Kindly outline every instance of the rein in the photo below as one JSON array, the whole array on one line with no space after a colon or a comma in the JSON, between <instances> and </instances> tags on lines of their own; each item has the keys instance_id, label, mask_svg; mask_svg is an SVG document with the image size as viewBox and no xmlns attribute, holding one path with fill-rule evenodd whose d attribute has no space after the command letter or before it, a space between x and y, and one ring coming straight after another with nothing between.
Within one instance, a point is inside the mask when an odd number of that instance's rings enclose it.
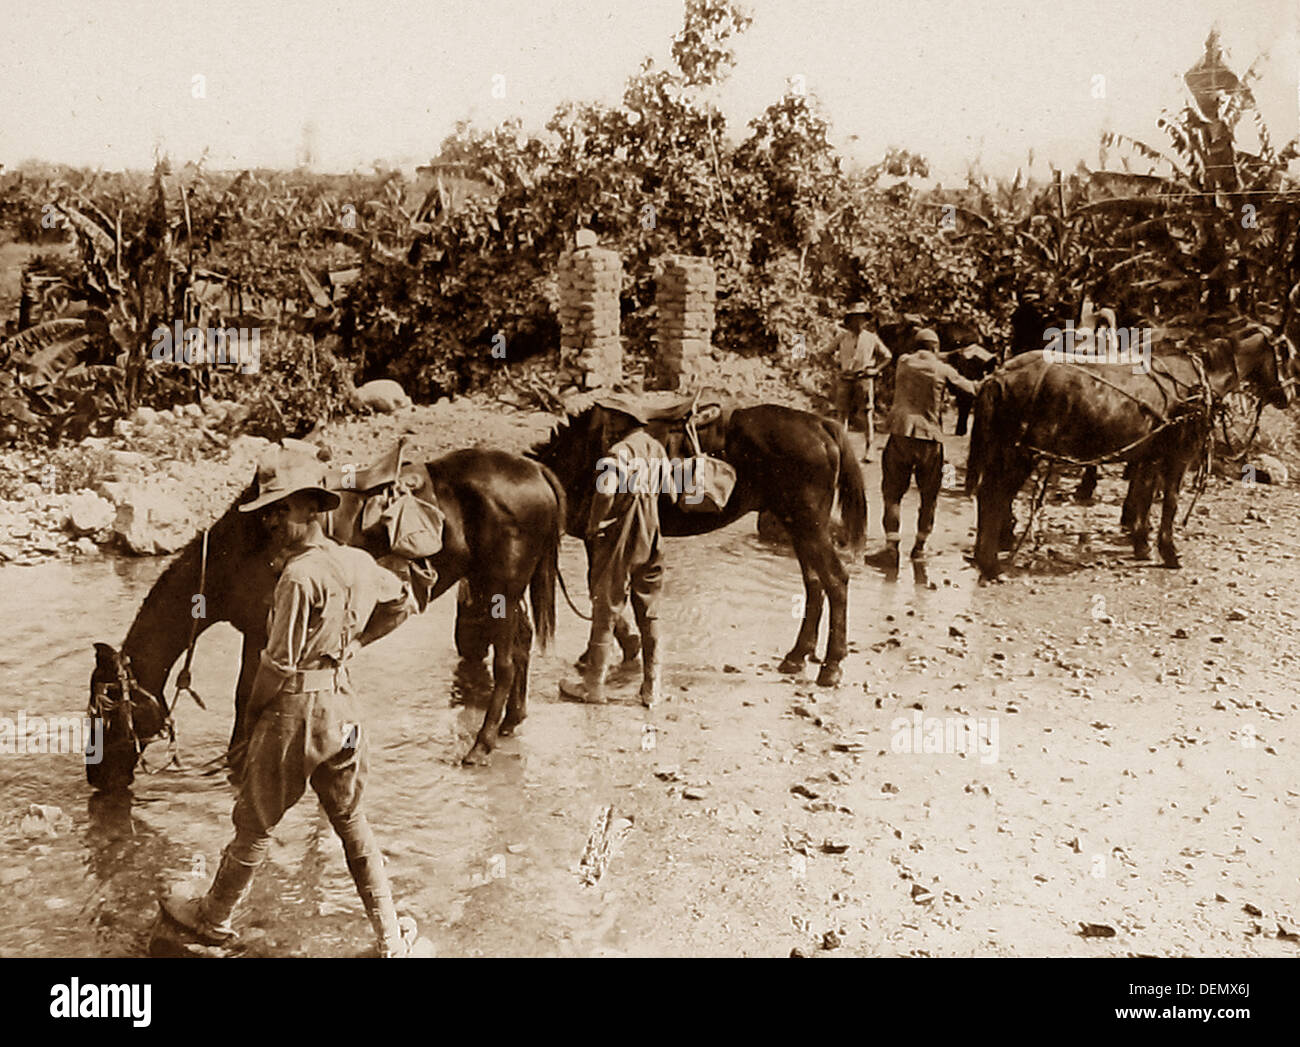
<instances>
[{"instance_id":1,"label":"rein","mask_svg":"<svg viewBox=\"0 0 1300 1047\"><path fill-rule=\"evenodd\" d=\"M198 618L192 614L192 619L184 663L177 677L177 690L175 700L169 710L164 701L164 709L168 717L179 702L181 695L187 692L202 709L206 710L206 706L200 696L192 687L191 667L198 631ZM206 615L206 569L210 528L205 528L202 535L199 578L198 596L204 600L203 609Z\"/></svg>"}]
</instances>

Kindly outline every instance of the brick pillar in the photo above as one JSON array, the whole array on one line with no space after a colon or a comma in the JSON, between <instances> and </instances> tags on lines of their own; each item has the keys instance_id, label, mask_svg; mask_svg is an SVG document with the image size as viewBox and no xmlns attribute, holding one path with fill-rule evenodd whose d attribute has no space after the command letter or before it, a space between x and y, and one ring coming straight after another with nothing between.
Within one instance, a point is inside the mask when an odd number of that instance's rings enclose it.
<instances>
[{"instance_id":1,"label":"brick pillar","mask_svg":"<svg viewBox=\"0 0 1300 1047\"><path fill-rule=\"evenodd\" d=\"M669 254L660 260L656 276L657 347L656 379L661 387L675 389L698 371L698 361L709 351L715 320L716 281L713 267L708 258Z\"/></svg>"},{"instance_id":2,"label":"brick pillar","mask_svg":"<svg viewBox=\"0 0 1300 1047\"><path fill-rule=\"evenodd\" d=\"M562 364L580 370L584 388L609 387L623 379L622 346L620 334L620 295L622 280L621 260L615 251L592 246L583 246L561 256L558 268Z\"/></svg>"}]
</instances>

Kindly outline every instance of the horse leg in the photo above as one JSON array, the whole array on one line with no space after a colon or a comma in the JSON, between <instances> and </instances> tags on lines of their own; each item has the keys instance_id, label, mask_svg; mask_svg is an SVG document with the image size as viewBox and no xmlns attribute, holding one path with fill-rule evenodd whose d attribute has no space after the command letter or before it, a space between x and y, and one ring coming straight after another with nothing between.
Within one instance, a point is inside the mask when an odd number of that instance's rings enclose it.
<instances>
[{"instance_id":1,"label":"horse leg","mask_svg":"<svg viewBox=\"0 0 1300 1047\"><path fill-rule=\"evenodd\" d=\"M795 541L795 548L804 582L805 600L803 619L794 647L785 656L779 667L780 672L790 674L800 673L807 658L814 653L821 620L823 596L821 584L809 558L806 541L800 539ZM789 521L783 521L787 526L794 533Z\"/></svg>"},{"instance_id":2,"label":"horse leg","mask_svg":"<svg viewBox=\"0 0 1300 1047\"><path fill-rule=\"evenodd\" d=\"M1094 465L1089 465L1084 468L1082 476L1074 494L1074 501L1081 503L1088 503L1093 500L1098 480L1098 467Z\"/></svg>"},{"instance_id":3,"label":"horse leg","mask_svg":"<svg viewBox=\"0 0 1300 1047\"><path fill-rule=\"evenodd\" d=\"M1181 461L1173 461L1162 470L1163 488L1162 511L1158 542L1158 546L1164 566L1176 569L1182 565L1173 541L1173 530L1177 513L1179 492L1187 464Z\"/></svg>"},{"instance_id":4,"label":"horse leg","mask_svg":"<svg viewBox=\"0 0 1300 1047\"><path fill-rule=\"evenodd\" d=\"M975 560L982 579L991 580L996 579L1000 572L999 554L1001 546L1000 538L1010 515L1010 500L1001 488L1001 478L985 475L981 481L977 496L977 531L975 547Z\"/></svg>"},{"instance_id":5,"label":"horse leg","mask_svg":"<svg viewBox=\"0 0 1300 1047\"><path fill-rule=\"evenodd\" d=\"M467 765L484 765L496 743L506 704L515 676L515 660L514 643L519 600L507 601L503 618L493 619L491 632L493 653L493 686L488 708L474 745L462 761Z\"/></svg>"},{"instance_id":6,"label":"horse leg","mask_svg":"<svg viewBox=\"0 0 1300 1047\"><path fill-rule=\"evenodd\" d=\"M842 679L841 663L847 654L847 616L848 574L837 554L828 533L823 533L814 540L809 556L830 606L830 620L827 650L817 679L818 686L836 687ZM817 630L815 626L812 634L815 645Z\"/></svg>"},{"instance_id":7,"label":"horse leg","mask_svg":"<svg viewBox=\"0 0 1300 1047\"><path fill-rule=\"evenodd\" d=\"M533 630L528 615L521 600L517 611L518 617L514 643L515 673L507 704L506 713L499 730L500 737L510 737L526 717L526 702Z\"/></svg>"},{"instance_id":8,"label":"horse leg","mask_svg":"<svg viewBox=\"0 0 1300 1047\"><path fill-rule=\"evenodd\" d=\"M1124 513L1130 517L1131 533L1135 559L1144 560L1150 559L1149 526L1149 516L1156 479L1156 472L1153 466L1145 464L1135 466L1129 492L1126 498Z\"/></svg>"},{"instance_id":9,"label":"horse leg","mask_svg":"<svg viewBox=\"0 0 1300 1047\"><path fill-rule=\"evenodd\" d=\"M1016 496L1034 470L1034 463L1018 462L1008 468L1005 480L1008 501L1000 523L998 534L998 551L1011 551L1015 546L1015 525L1014 504Z\"/></svg>"},{"instance_id":10,"label":"horse leg","mask_svg":"<svg viewBox=\"0 0 1300 1047\"><path fill-rule=\"evenodd\" d=\"M967 435L969 417L973 404L973 398L964 394L955 397L958 413L955 434L959 436Z\"/></svg>"},{"instance_id":11,"label":"horse leg","mask_svg":"<svg viewBox=\"0 0 1300 1047\"><path fill-rule=\"evenodd\" d=\"M1137 514L1136 479L1140 467L1130 464L1125 473L1128 484L1121 514L1120 522L1121 530L1130 537L1133 531Z\"/></svg>"},{"instance_id":12,"label":"horse leg","mask_svg":"<svg viewBox=\"0 0 1300 1047\"><path fill-rule=\"evenodd\" d=\"M481 661L486 657L489 645L488 636L490 625L487 602L475 602L468 580L462 580L458 588L454 629L455 647L460 657L469 661Z\"/></svg>"}]
</instances>

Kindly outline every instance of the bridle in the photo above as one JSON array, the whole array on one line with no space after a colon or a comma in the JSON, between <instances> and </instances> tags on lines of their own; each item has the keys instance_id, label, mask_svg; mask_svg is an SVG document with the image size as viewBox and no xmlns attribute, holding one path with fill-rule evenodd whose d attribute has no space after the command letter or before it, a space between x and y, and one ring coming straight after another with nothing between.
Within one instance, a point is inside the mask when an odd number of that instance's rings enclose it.
<instances>
[{"instance_id":1,"label":"bridle","mask_svg":"<svg viewBox=\"0 0 1300 1047\"><path fill-rule=\"evenodd\" d=\"M139 683L131 670L129 656L115 651L115 681L94 683L88 712L91 718L99 720L102 730L107 731L102 725L110 721L117 713L123 718L131 747L141 770L145 773L153 773L144 759L144 750L149 741L158 735L166 732L173 757L171 762L179 766L175 745L175 732L174 723L166 704ZM139 697L151 702L162 711L159 730L143 740L137 727L134 705Z\"/></svg>"},{"instance_id":2,"label":"bridle","mask_svg":"<svg viewBox=\"0 0 1300 1047\"><path fill-rule=\"evenodd\" d=\"M205 711L207 706L192 685L191 665L198 633L198 617L192 616L184 663L177 677L177 690L173 701L169 704L139 684L131 670L129 656L120 652L115 653L116 683L96 683L93 688L89 714L103 723L120 710L140 770L147 774L155 773L144 758L145 747L158 735L166 734L170 758L162 766L181 767L173 713L182 696L187 694ZM137 729L134 706L138 696L152 702L161 712L160 731L143 739ZM202 533L199 572L198 596L206 600L206 572L210 528L205 528Z\"/></svg>"}]
</instances>

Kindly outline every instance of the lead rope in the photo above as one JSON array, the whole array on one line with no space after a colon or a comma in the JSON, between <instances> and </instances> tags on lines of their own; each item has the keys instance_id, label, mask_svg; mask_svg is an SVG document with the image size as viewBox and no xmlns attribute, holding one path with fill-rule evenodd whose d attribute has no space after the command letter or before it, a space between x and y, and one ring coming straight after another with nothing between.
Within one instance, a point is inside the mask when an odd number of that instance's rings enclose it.
<instances>
[{"instance_id":1,"label":"lead rope","mask_svg":"<svg viewBox=\"0 0 1300 1047\"><path fill-rule=\"evenodd\" d=\"M191 667L198 629L198 617L191 614L192 619L184 663L177 677L177 687L176 698L167 714L174 710L182 694L188 693L200 707L206 711L206 705L192 686ZM206 616L206 566L208 551L209 528L205 528L202 536L198 596L204 599L203 611Z\"/></svg>"},{"instance_id":2,"label":"lead rope","mask_svg":"<svg viewBox=\"0 0 1300 1047\"><path fill-rule=\"evenodd\" d=\"M168 735L168 747L172 758L162 765L182 768L177 741L173 714L183 694L188 694L200 708L206 710L206 706L201 697L192 687L191 665L198 632L198 618L193 614L184 663L177 677L177 687L175 698L169 708L164 698L159 702L164 712L164 726ZM198 595L206 600L206 567L210 528L205 528L202 533ZM155 773L148 768L141 748L140 755L140 766L145 773ZM203 610L206 615L205 604Z\"/></svg>"}]
</instances>

